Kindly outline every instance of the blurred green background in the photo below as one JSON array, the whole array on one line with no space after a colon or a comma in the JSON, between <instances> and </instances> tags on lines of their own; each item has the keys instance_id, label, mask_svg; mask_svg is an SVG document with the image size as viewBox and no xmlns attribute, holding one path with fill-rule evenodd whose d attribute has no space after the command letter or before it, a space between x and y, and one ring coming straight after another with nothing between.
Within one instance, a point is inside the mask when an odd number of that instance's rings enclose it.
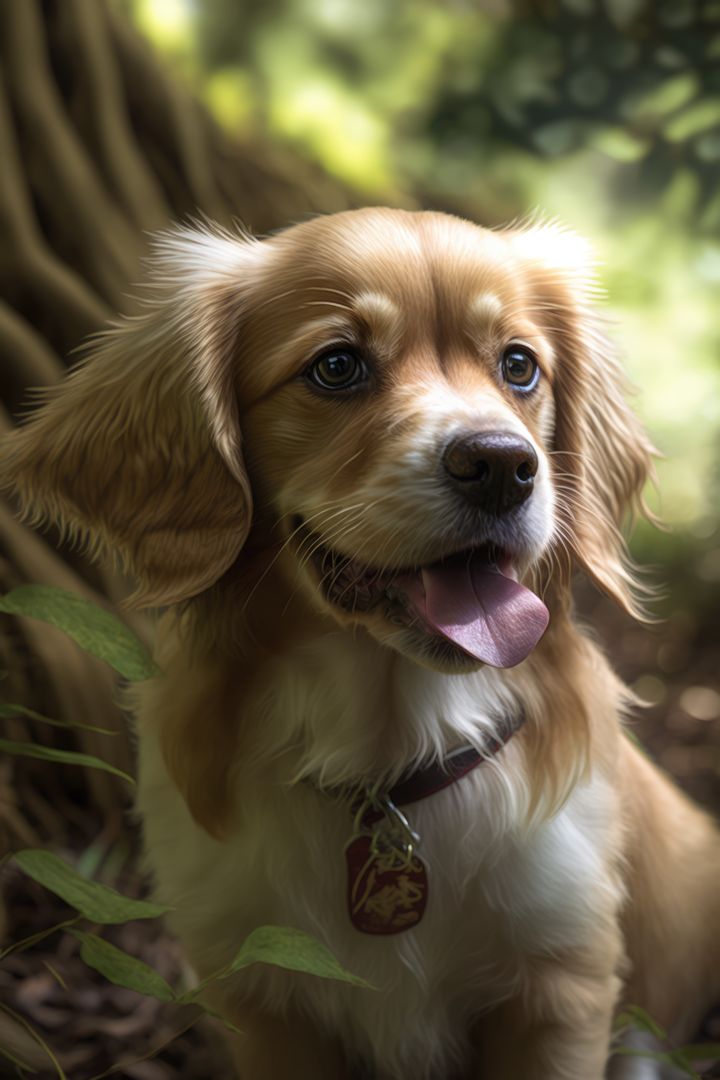
<instances>
[{"instance_id":1,"label":"blurred green background","mask_svg":"<svg viewBox=\"0 0 720 1080\"><path fill-rule=\"evenodd\" d=\"M597 596L580 592L581 611L594 623L620 671L654 708L637 725L655 754L700 797L717 805L720 764L720 530L720 317L720 3L680 0L547 0L543 2L455 0L125 0L125 11L230 134L246 139L268 136L316 163L352 189L354 202L447 209L488 225L499 225L534 211L560 219L593 241L614 333L637 391L635 402L660 452L658 492L648 492L649 502L667 524L667 532L640 523L633 538L633 551L664 592L652 610L662 622L652 630L636 629Z\"/></svg>"},{"instance_id":2,"label":"blurred green background","mask_svg":"<svg viewBox=\"0 0 720 1080\"><path fill-rule=\"evenodd\" d=\"M261 133L294 143L369 202L447 208L494 226L535 209L564 221L593 240L619 343L639 393L637 404L666 459L659 466L664 519L705 536L718 499L717 451L720 426L720 329L717 312L720 283L720 3L566 0L562 3L509 4L458 0L167 0L131 0L130 14L230 132L245 136ZM720 555L705 568L720 575Z\"/></svg>"}]
</instances>

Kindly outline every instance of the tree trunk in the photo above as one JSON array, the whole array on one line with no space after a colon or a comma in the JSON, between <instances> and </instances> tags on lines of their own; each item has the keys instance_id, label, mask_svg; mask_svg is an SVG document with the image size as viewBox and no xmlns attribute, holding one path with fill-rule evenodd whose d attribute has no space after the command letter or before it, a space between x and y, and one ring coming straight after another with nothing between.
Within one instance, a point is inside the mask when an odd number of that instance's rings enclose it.
<instances>
[{"instance_id":1,"label":"tree trunk","mask_svg":"<svg viewBox=\"0 0 720 1080\"><path fill-rule=\"evenodd\" d=\"M0 431L31 402L28 390L59 381L79 345L117 311L133 309L127 295L140 276L148 232L199 212L228 225L234 216L259 233L319 210L332 211L351 206L351 197L340 185L306 162L267 144L234 142L165 70L161 61L106 0L4 0L0 5L0 346ZM62 634L36 622L4 616L0 618L0 666L6 674L0 689L0 701L18 703L56 719L110 728L116 737L41 725L23 715L8 721L5 736L94 753L126 770L132 766L126 721L113 701L115 680L106 666L88 657ZM4 763L0 776L0 832L12 846L32 842L38 831L64 842L72 825L61 811L78 802L97 817L121 828L126 789L106 774L18 758ZM59 544L52 533L41 536L17 523L10 507L0 507L0 591L28 582L62 585L102 602L117 603L124 593L123 583ZM140 635L148 630L142 617L125 617Z\"/></svg>"}]
</instances>

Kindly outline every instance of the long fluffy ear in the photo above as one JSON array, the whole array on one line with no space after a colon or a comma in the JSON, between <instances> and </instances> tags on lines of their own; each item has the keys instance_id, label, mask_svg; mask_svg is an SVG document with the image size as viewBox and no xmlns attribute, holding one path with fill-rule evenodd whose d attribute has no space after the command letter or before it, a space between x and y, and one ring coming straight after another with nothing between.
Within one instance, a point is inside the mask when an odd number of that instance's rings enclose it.
<instances>
[{"instance_id":1,"label":"long fluffy ear","mask_svg":"<svg viewBox=\"0 0 720 1080\"><path fill-rule=\"evenodd\" d=\"M115 553L140 584L130 601L137 606L170 604L197 594L215 582L234 561L246 538L251 519L251 496L242 458L232 367L243 296L263 257L263 245L246 237L208 228L200 230L178 229L158 238L151 282L153 293L146 315L125 319L100 337L88 356L60 387L47 392L44 405L0 445L0 487L16 495L30 521L56 521L67 534L86 543L92 554Z\"/></svg>"},{"instance_id":2,"label":"long fluffy ear","mask_svg":"<svg viewBox=\"0 0 720 1080\"><path fill-rule=\"evenodd\" d=\"M647 481L654 478L653 457L656 453L639 421L625 401L627 384L614 349L606 335L596 307L599 291L594 277L592 252L583 239L553 223L533 227L510 235L513 246L530 267L538 312L556 346L554 470L557 478L560 530L573 558L598 586L635 617L643 617L637 597L643 590L636 580L622 530L639 512L650 517L642 496Z\"/></svg>"}]
</instances>

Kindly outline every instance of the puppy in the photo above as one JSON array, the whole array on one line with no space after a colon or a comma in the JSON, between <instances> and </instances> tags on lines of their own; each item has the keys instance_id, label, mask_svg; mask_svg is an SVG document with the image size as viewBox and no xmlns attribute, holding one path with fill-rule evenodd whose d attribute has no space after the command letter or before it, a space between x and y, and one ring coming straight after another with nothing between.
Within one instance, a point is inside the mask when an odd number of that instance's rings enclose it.
<instances>
[{"instance_id":1,"label":"puppy","mask_svg":"<svg viewBox=\"0 0 720 1080\"><path fill-rule=\"evenodd\" d=\"M637 590L619 528L625 516L639 508L653 450L622 397L621 374L596 313L589 255L580 240L553 224L491 232L446 214L370 209L310 220L261 242L216 228L178 229L159 240L149 312L110 329L90 358L4 446L2 477L31 518L56 521L96 552L114 552L139 583L134 603L167 609L159 620L157 656L163 675L142 686L136 704L139 745L139 805L158 894L201 979L229 962L246 936L262 923L296 927L318 937L369 989L259 965L210 989L216 1005L245 1034L234 1041L239 1074L249 1080L440 1080L598 1080L605 1075L614 1013L623 1004L640 1005L677 1040L688 1038L720 987L719 834L622 733L630 696L571 614L570 575L578 567L626 610L638 614ZM625 1057L615 1076L660 1076L655 1063Z\"/></svg>"}]
</instances>

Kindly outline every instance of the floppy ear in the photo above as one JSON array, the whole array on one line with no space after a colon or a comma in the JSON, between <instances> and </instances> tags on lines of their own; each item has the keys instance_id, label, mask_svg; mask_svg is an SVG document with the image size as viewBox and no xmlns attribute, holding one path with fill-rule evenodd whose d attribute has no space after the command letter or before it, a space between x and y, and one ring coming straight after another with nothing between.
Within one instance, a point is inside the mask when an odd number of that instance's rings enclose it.
<instances>
[{"instance_id":1,"label":"floppy ear","mask_svg":"<svg viewBox=\"0 0 720 1080\"><path fill-rule=\"evenodd\" d=\"M70 537L84 541L92 554L114 553L140 584L130 601L136 606L171 604L192 596L213 584L234 561L247 537L251 515L251 496L242 458L232 367L243 294L262 257L262 243L209 227L203 230L179 229L162 235L157 242L151 282L154 291L146 315L125 319L100 337L89 355L60 386L45 393L45 404L0 445L0 487L17 496L30 521L56 521Z\"/></svg>"},{"instance_id":2,"label":"floppy ear","mask_svg":"<svg viewBox=\"0 0 720 1080\"><path fill-rule=\"evenodd\" d=\"M557 478L558 502L562 534L575 560L596 584L630 614L643 616L637 597L643 589L634 575L622 528L639 513L651 517L642 497L647 479L655 479L652 458L656 453L641 424L624 399L627 384L614 349L606 335L596 307L599 291L594 278L592 252L582 239L552 222L512 234L512 243L520 255L530 263L538 310L556 347L554 453L551 460Z\"/></svg>"}]
</instances>

